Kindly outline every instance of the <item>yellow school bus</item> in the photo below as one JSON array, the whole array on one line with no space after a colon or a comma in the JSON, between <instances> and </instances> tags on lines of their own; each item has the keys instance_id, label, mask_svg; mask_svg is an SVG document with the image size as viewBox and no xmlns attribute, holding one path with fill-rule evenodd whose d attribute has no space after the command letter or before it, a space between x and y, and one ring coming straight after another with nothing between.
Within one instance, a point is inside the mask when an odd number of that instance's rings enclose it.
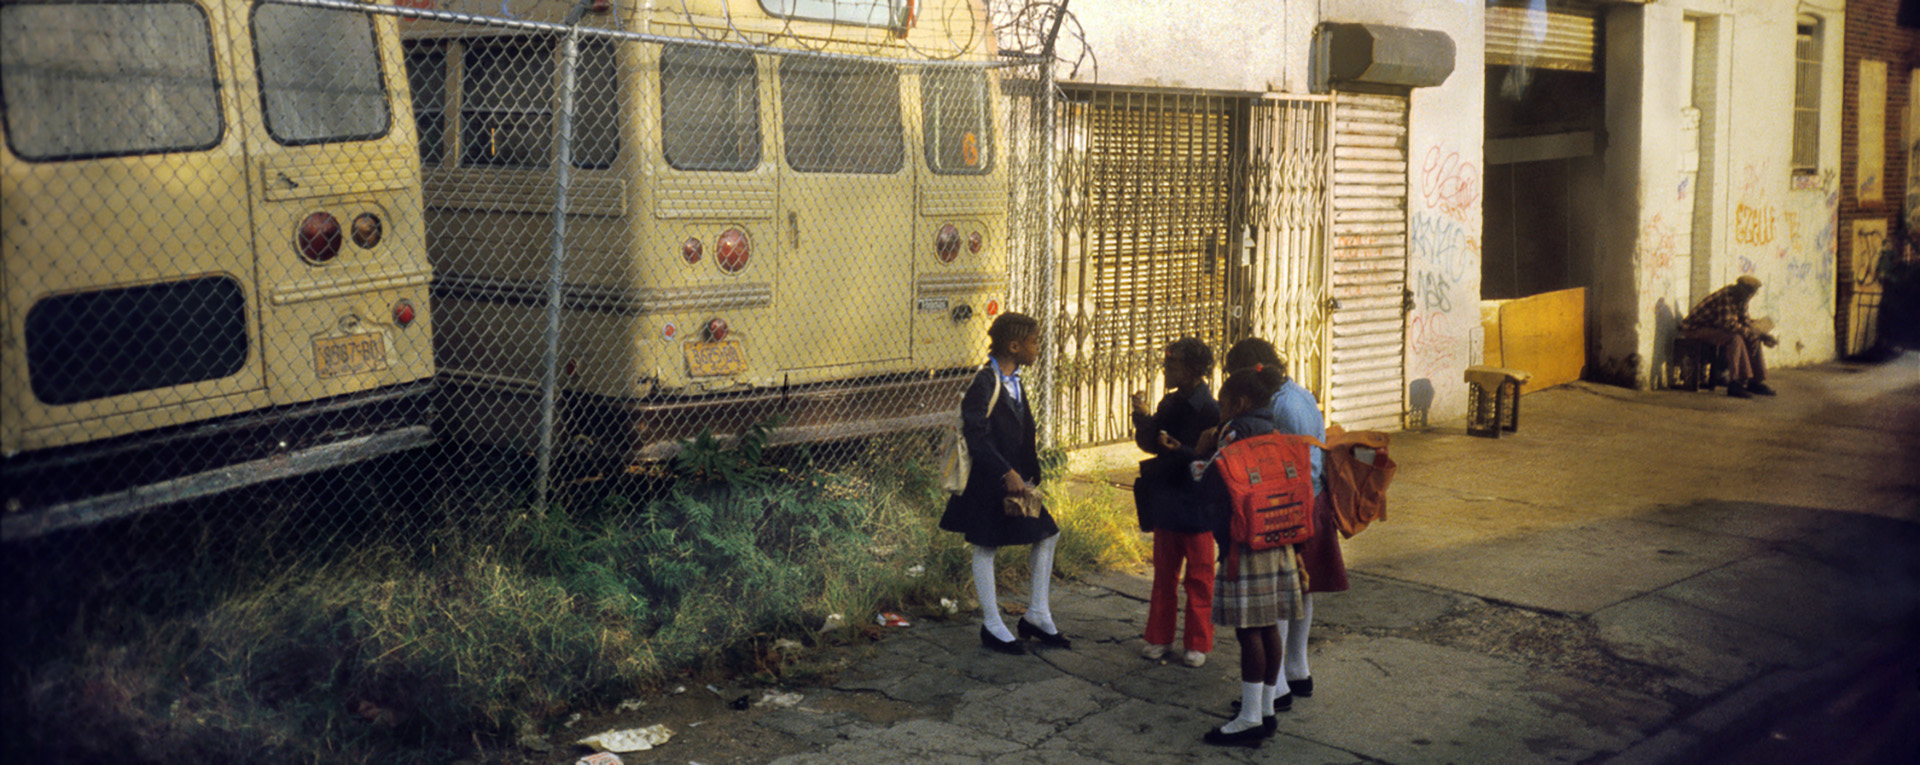
<instances>
[{"instance_id":1,"label":"yellow school bus","mask_svg":"<svg viewBox=\"0 0 1920 765\"><path fill-rule=\"evenodd\" d=\"M425 444L433 371L429 312L430 265L425 251L416 142L395 18L360 12L248 0L6 0L0 4L0 253L0 300L8 332L0 353L0 456L4 456L5 536L18 538Z\"/></svg>"},{"instance_id":2,"label":"yellow school bus","mask_svg":"<svg viewBox=\"0 0 1920 765\"><path fill-rule=\"evenodd\" d=\"M677 0L651 3L590 3L580 18L564 243L563 317L558 359L566 444L590 444L644 460L672 453L676 441L707 428L724 434L775 413L787 417L774 442L820 440L928 426L950 417L968 373L985 356L985 327L1006 302L1007 166L999 149L1006 130L989 20L982 0ZM436 268L437 348L449 414L463 433L486 440L532 443L542 376L546 273L555 252L553 137L563 86L564 39L553 32L435 18L402 21L424 166L429 248ZM569 0L414 0L437 11L506 17L530 24L562 22L577 3Z\"/></svg>"}]
</instances>

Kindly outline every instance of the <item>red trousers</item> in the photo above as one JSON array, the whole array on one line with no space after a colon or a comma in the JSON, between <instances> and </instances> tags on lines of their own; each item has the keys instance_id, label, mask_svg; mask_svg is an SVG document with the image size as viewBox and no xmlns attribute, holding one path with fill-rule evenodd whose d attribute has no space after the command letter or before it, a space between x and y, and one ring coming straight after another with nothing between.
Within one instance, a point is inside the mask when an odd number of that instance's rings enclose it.
<instances>
[{"instance_id":1,"label":"red trousers","mask_svg":"<svg viewBox=\"0 0 1920 765\"><path fill-rule=\"evenodd\" d=\"M1184 646L1186 650L1211 653L1215 629L1211 621L1212 602L1215 582L1216 544L1212 533L1181 533L1157 529L1153 534L1153 562L1154 572L1144 639L1150 644L1171 645L1174 636L1176 607L1180 604L1175 580L1182 584L1186 594ZM1182 577L1182 562L1186 570Z\"/></svg>"}]
</instances>

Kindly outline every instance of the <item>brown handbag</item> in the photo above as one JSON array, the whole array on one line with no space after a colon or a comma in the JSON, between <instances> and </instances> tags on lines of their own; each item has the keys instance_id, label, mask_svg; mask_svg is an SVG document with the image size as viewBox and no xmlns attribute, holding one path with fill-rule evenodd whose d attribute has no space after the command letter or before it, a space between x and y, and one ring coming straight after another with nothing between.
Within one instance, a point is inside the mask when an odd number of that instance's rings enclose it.
<instances>
[{"instance_id":1,"label":"brown handbag","mask_svg":"<svg viewBox=\"0 0 1920 765\"><path fill-rule=\"evenodd\" d=\"M1010 494L1003 500L1003 510L1009 517L1039 518L1043 505L1040 497L1037 493L1029 493L1016 495Z\"/></svg>"}]
</instances>

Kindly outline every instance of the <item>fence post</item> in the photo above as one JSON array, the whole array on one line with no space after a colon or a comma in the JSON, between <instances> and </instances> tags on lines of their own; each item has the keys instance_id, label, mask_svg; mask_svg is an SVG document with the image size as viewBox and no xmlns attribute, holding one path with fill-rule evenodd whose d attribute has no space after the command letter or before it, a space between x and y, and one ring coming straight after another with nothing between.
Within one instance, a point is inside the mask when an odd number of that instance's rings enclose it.
<instances>
[{"instance_id":1,"label":"fence post","mask_svg":"<svg viewBox=\"0 0 1920 765\"><path fill-rule=\"evenodd\" d=\"M536 486L538 504L545 506L549 499L556 420L559 348L566 248L568 197L571 173L572 118L579 36L578 23L593 0L580 0L563 22L570 28L562 47L559 107L556 119L553 160L555 183L555 197L552 216L551 254L549 259L545 299L545 319Z\"/></svg>"}]
</instances>

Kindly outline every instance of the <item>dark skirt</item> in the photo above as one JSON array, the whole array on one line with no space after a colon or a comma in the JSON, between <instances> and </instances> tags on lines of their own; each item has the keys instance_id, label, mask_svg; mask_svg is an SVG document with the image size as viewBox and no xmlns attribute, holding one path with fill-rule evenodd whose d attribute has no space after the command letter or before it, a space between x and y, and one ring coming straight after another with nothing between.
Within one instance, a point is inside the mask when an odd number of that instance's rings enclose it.
<instances>
[{"instance_id":1,"label":"dark skirt","mask_svg":"<svg viewBox=\"0 0 1920 765\"><path fill-rule=\"evenodd\" d=\"M996 487L987 490L973 491L950 498L939 523L941 529L963 534L968 543L983 547L996 547L1034 544L1059 532L1059 528L1049 511L1043 508L1039 516L1034 518L1008 516L1001 508L1005 495L1004 489Z\"/></svg>"},{"instance_id":2,"label":"dark skirt","mask_svg":"<svg viewBox=\"0 0 1920 765\"><path fill-rule=\"evenodd\" d=\"M1330 493L1322 492L1316 496L1314 511L1314 535L1297 547L1307 580L1306 593L1341 592L1350 589L1339 540L1339 532L1333 516Z\"/></svg>"}]
</instances>

